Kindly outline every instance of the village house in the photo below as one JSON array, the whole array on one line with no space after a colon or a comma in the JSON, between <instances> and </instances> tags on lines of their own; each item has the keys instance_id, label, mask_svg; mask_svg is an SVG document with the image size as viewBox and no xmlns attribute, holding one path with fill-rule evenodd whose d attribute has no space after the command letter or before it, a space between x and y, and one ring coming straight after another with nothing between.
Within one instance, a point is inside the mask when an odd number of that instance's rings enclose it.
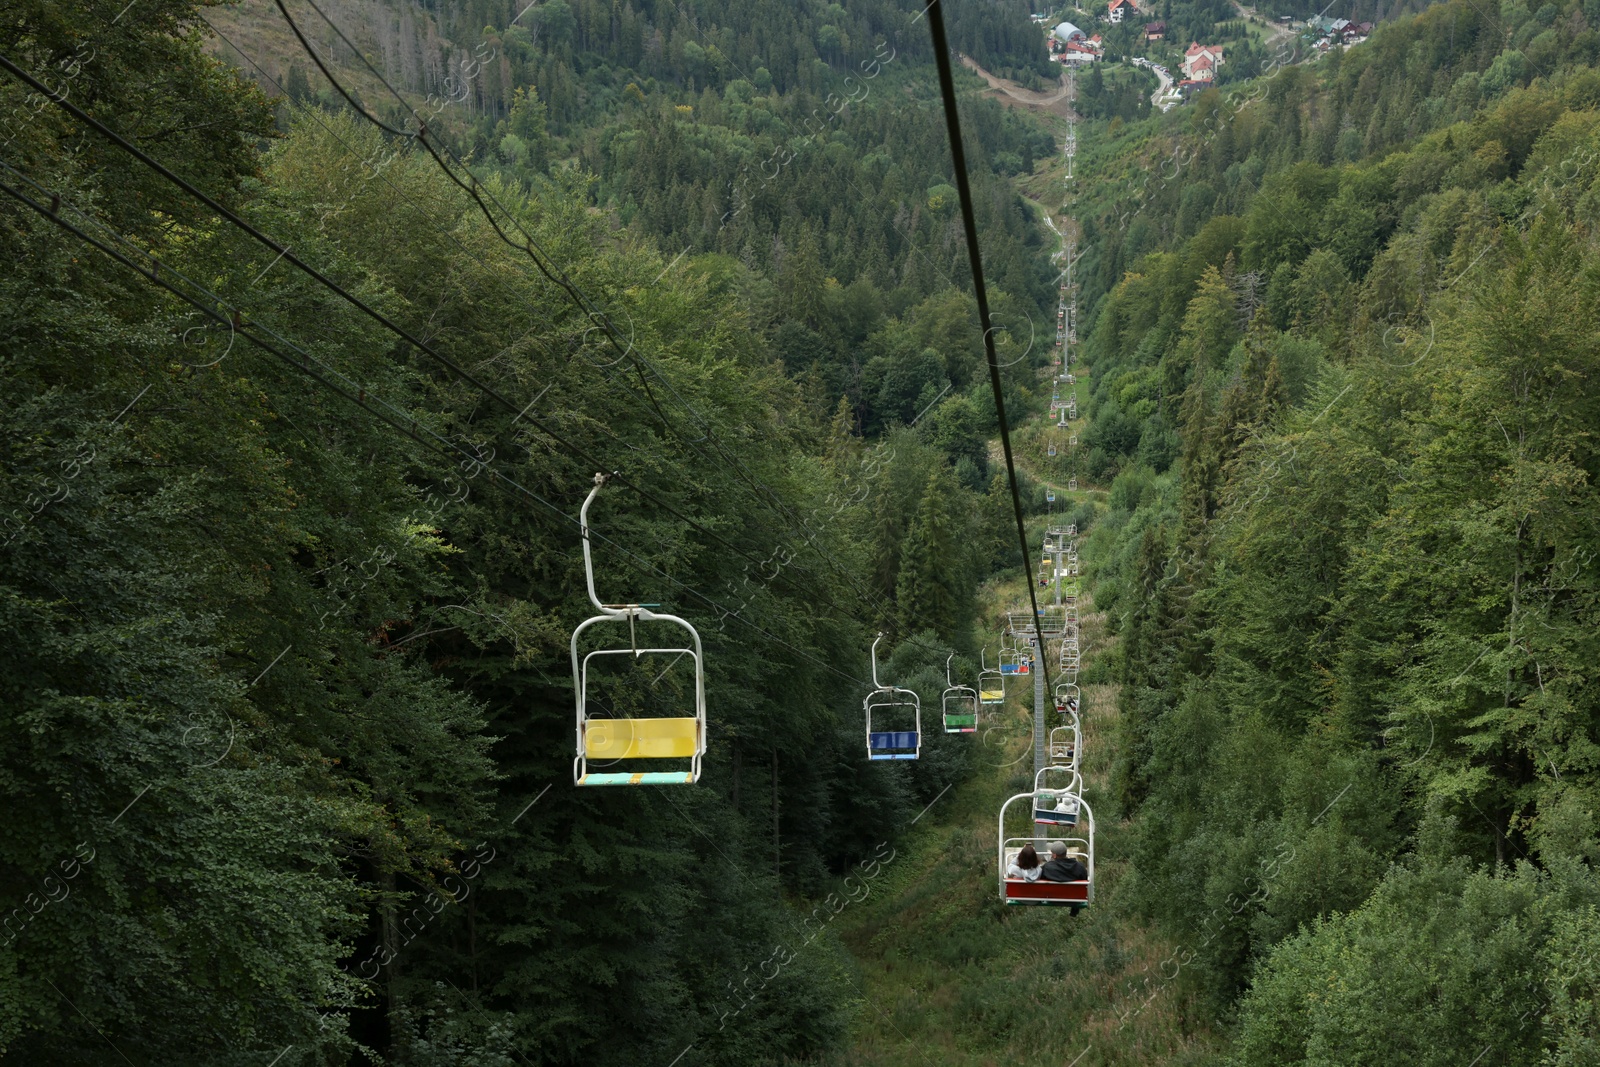
<instances>
[{"instance_id":1,"label":"village house","mask_svg":"<svg viewBox=\"0 0 1600 1067\"><path fill-rule=\"evenodd\" d=\"M1114 23L1121 23L1125 16L1136 15L1138 10L1137 5L1131 0L1108 0L1108 6L1107 21Z\"/></svg>"},{"instance_id":2,"label":"village house","mask_svg":"<svg viewBox=\"0 0 1600 1067\"><path fill-rule=\"evenodd\" d=\"M1148 23L1145 28L1146 41L1157 41L1165 39L1166 25L1164 21L1158 21L1156 22Z\"/></svg>"},{"instance_id":3,"label":"village house","mask_svg":"<svg viewBox=\"0 0 1600 1067\"><path fill-rule=\"evenodd\" d=\"M1181 66L1185 80L1202 81L1214 81L1216 68L1221 66L1224 62L1222 46L1204 46L1191 42L1184 56Z\"/></svg>"},{"instance_id":4,"label":"village house","mask_svg":"<svg viewBox=\"0 0 1600 1067\"><path fill-rule=\"evenodd\" d=\"M1316 46L1319 51L1324 51L1336 44L1351 45L1365 40L1373 31L1373 24L1369 22L1358 23L1344 19L1334 19L1317 15L1306 22L1306 37L1316 40Z\"/></svg>"}]
</instances>

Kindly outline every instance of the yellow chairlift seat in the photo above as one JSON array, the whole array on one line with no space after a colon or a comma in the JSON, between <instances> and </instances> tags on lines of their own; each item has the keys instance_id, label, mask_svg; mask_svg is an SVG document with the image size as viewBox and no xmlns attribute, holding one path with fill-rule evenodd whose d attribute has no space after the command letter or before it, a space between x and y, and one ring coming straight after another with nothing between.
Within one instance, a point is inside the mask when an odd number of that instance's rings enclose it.
<instances>
[{"instance_id":1,"label":"yellow chairlift seat","mask_svg":"<svg viewBox=\"0 0 1600 1067\"><path fill-rule=\"evenodd\" d=\"M676 758L691 758L698 749L700 741L700 722L694 717L677 718L607 719L589 719L585 725L585 751L589 759Z\"/></svg>"},{"instance_id":2,"label":"yellow chairlift seat","mask_svg":"<svg viewBox=\"0 0 1600 1067\"><path fill-rule=\"evenodd\" d=\"M576 627L571 637L571 654L576 702L576 756L574 762L574 783L579 786L690 784L698 781L707 744L707 720L702 645L696 629L682 618L653 611L641 604L603 605L595 590L587 511L607 479L599 473L579 515L589 599L601 613ZM672 656L672 663L687 658L693 670L693 716L607 717L591 704L591 668L597 657L628 656L635 664L645 655ZM691 641L682 647L640 648L637 637L639 623L664 623L687 630ZM596 649L580 656L580 637L592 626L610 623L628 627L628 646ZM658 760L688 761L688 766L669 770L636 770L631 768L589 769L589 761Z\"/></svg>"}]
</instances>

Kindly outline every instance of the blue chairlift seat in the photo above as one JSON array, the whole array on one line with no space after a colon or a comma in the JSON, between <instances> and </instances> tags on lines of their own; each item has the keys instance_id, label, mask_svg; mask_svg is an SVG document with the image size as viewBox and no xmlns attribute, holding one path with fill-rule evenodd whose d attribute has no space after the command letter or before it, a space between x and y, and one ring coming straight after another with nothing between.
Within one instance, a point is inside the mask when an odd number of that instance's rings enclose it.
<instances>
[{"instance_id":1,"label":"blue chairlift seat","mask_svg":"<svg viewBox=\"0 0 1600 1067\"><path fill-rule=\"evenodd\" d=\"M869 733L869 760L912 760L918 758L918 735L916 731L888 731Z\"/></svg>"}]
</instances>

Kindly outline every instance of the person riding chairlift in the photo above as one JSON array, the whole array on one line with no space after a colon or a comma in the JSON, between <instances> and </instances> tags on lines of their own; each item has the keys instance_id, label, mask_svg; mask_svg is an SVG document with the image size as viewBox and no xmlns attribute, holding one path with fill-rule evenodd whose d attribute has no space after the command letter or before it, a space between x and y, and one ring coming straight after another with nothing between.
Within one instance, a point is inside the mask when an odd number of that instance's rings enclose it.
<instances>
[{"instance_id":1,"label":"person riding chairlift","mask_svg":"<svg viewBox=\"0 0 1600 1067\"><path fill-rule=\"evenodd\" d=\"M1040 880L1042 867L1036 852L1032 844L1025 844L1008 868L1006 874L1006 878L1019 878L1028 882Z\"/></svg>"},{"instance_id":2,"label":"person riding chairlift","mask_svg":"<svg viewBox=\"0 0 1600 1067\"><path fill-rule=\"evenodd\" d=\"M1065 842L1054 841L1049 845L1052 857L1041 869L1040 878L1045 881L1060 882L1085 881L1088 877L1087 868L1076 857L1068 856Z\"/></svg>"}]
</instances>

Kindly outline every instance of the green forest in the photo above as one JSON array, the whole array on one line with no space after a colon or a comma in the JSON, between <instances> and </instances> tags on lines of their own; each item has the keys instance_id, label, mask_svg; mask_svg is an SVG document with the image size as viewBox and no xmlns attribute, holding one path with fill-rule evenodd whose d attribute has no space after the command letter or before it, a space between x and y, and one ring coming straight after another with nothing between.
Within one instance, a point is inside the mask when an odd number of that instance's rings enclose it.
<instances>
[{"instance_id":1,"label":"green forest","mask_svg":"<svg viewBox=\"0 0 1600 1067\"><path fill-rule=\"evenodd\" d=\"M1067 93L1073 110L1027 103L952 62L966 172L954 163L927 5L756 0L4 0L0 32L0 466L0 923L0 1062L220 1067L1124 1065L1592 1065L1600 1054L1600 539L1600 0L1357 4L1328 14L1381 21L1370 41L1322 54L1244 26L1232 4L1149 5L1183 27L1244 35L1232 73L1168 113L1150 107L1151 76L1114 55L1070 80L1022 0L936 1L951 49L1024 94ZM1089 907L1009 907L1003 804L1035 791L1042 695L1063 678L1082 686L1081 784L1093 865ZM693 785L578 786L592 720L684 716L704 692ZM951 688L975 687L1055 601L1038 549L1070 529L1078 638L1052 644L968 733L946 732ZM921 700L916 759L879 761L863 699L887 683ZM599 612L628 658L585 689L575 631Z\"/></svg>"}]
</instances>

